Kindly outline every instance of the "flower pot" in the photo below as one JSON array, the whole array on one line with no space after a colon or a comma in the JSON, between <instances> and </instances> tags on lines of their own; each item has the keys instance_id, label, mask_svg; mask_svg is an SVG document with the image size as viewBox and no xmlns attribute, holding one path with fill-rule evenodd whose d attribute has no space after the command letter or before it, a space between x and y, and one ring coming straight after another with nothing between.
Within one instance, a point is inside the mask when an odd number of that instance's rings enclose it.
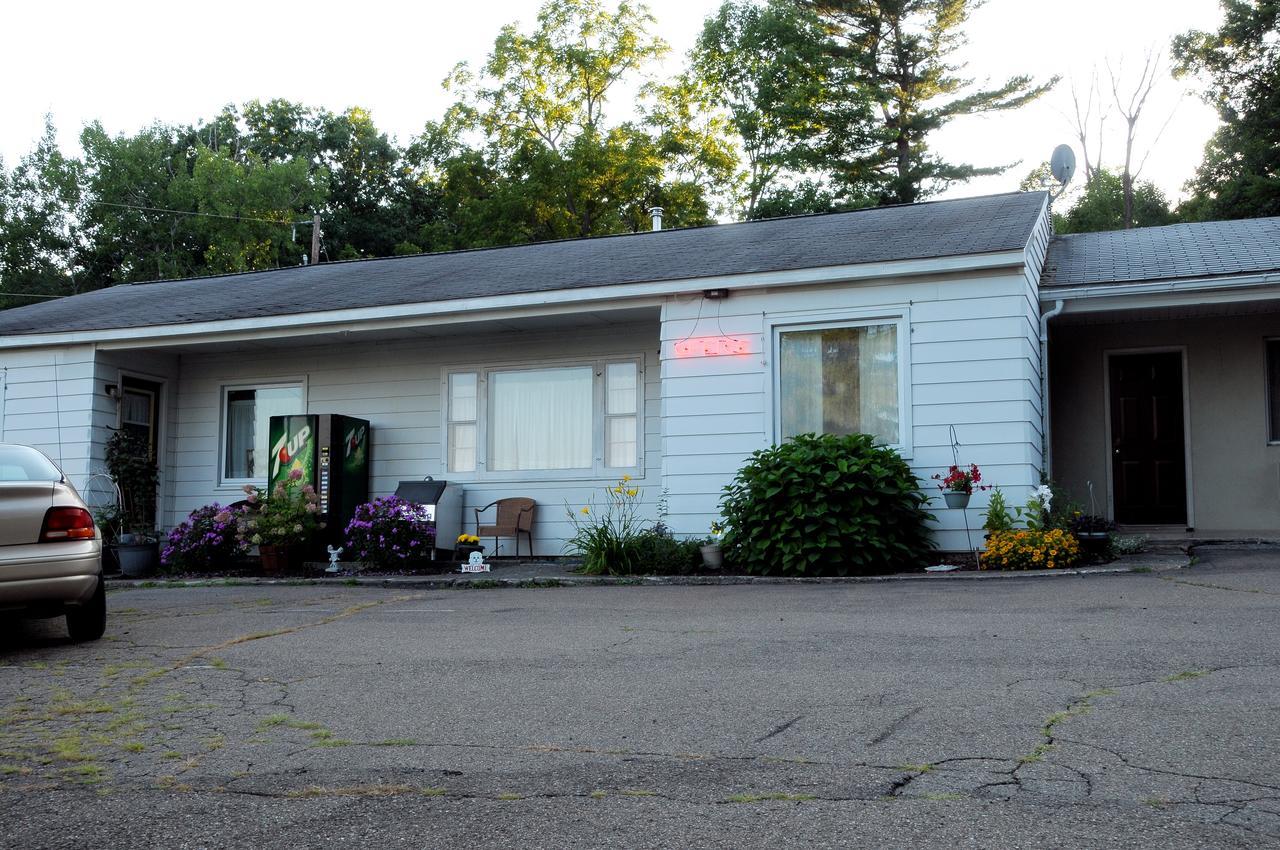
<instances>
[{"instance_id":1,"label":"flower pot","mask_svg":"<svg viewBox=\"0 0 1280 850\"><path fill-rule=\"evenodd\" d=\"M158 542L137 542L129 543L119 542L109 546L113 552L121 573L127 577L144 577L154 572L159 560Z\"/></svg>"},{"instance_id":2,"label":"flower pot","mask_svg":"<svg viewBox=\"0 0 1280 850\"><path fill-rule=\"evenodd\" d=\"M1106 532L1076 532L1075 536L1080 546L1081 553L1086 557L1092 559L1100 559L1105 558L1109 555L1110 545L1110 535Z\"/></svg>"},{"instance_id":3,"label":"flower pot","mask_svg":"<svg viewBox=\"0 0 1280 850\"><path fill-rule=\"evenodd\" d=\"M294 571L297 566L297 552L296 547L272 544L261 544L259 548L262 570L265 575L283 575Z\"/></svg>"},{"instance_id":4,"label":"flower pot","mask_svg":"<svg viewBox=\"0 0 1280 850\"><path fill-rule=\"evenodd\" d=\"M962 509L967 508L971 498L971 494L967 493L950 491L945 491L943 494L945 502L948 508L957 509Z\"/></svg>"},{"instance_id":5,"label":"flower pot","mask_svg":"<svg viewBox=\"0 0 1280 850\"><path fill-rule=\"evenodd\" d=\"M700 549L704 564L707 568L714 569L720 569L723 565L723 555L721 546L717 543L702 545Z\"/></svg>"}]
</instances>

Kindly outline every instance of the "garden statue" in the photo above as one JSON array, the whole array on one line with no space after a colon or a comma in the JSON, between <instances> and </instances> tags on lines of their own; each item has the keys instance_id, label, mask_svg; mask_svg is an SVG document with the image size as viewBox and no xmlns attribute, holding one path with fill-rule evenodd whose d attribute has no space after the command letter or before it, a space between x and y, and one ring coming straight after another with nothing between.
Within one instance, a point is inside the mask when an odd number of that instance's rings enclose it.
<instances>
[{"instance_id":1,"label":"garden statue","mask_svg":"<svg viewBox=\"0 0 1280 850\"><path fill-rule=\"evenodd\" d=\"M483 553L479 551L473 551L469 553L468 561L463 567L462 572L490 572L489 565L483 561Z\"/></svg>"},{"instance_id":2,"label":"garden statue","mask_svg":"<svg viewBox=\"0 0 1280 850\"><path fill-rule=\"evenodd\" d=\"M330 545L325 548L329 555L329 565L326 569L326 573L337 573L340 571L339 562L339 557L344 550L342 547L335 548L334 546Z\"/></svg>"}]
</instances>

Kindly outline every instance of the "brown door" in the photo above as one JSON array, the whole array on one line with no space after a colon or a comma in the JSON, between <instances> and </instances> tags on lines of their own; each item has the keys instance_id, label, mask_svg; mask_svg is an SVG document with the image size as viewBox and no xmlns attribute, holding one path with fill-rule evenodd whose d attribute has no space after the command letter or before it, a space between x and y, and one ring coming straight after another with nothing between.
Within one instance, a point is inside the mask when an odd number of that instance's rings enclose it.
<instances>
[{"instance_id":1,"label":"brown door","mask_svg":"<svg viewBox=\"0 0 1280 850\"><path fill-rule=\"evenodd\" d=\"M1185 454L1182 385L1182 354L1177 352L1147 354L1117 355L1110 358L1110 389L1113 487L1116 522L1124 524L1186 524Z\"/></svg>"}]
</instances>

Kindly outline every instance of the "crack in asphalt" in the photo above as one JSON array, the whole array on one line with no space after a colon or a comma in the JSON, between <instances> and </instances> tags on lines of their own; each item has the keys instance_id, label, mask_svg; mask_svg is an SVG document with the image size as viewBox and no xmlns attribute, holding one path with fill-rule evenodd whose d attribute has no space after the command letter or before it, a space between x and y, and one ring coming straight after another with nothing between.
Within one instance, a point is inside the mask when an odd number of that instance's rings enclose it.
<instances>
[{"instance_id":1,"label":"crack in asphalt","mask_svg":"<svg viewBox=\"0 0 1280 850\"><path fill-rule=\"evenodd\" d=\"M881 764L853 759L816 760L749 753L699 753L599 747L424 741L395 745L428 751L452 748L485 750L497 753L576 754L651 761L656 776L664 763L723 762L727 765L784 766L768 774L778 786L805 791L769 791L756 784L739 799L706 799L655 792L631 793L611 787L594 791L521 791L495 795L484 790L442 789L433 786L334 784L263 790L245 785L318 776L317 761L291 769L284 766L315 753L317 745L276 737L263 755L241 747L230 755L211 739L242 734L243 721L273 711L298 712L290 686L324 677L321 673L285 679L258 676L218 661L217 653L236 646L322 626L381 605L417 597L404 596L350 606L323 618L289 627L240 635L212 645L182 646L121 642L132 651L149 655L142 667L77 663L51 668L44 683L22 677L9 705L0 707L0 720L17 705L47 697L48 704L20 715L63 730L54 734L88 736L84 715L93 699L116 701L115 717L139 708L153 727L145 756L120 753L99 759L120 773L112 788L140 787L179 793L220 793L283 799L401 795L489 801L560 799L591 800L628 796L680 803L745 804L760 802L864 802L889 799L950 799L956 794L999 802L1029 802L1053 807L1049 817L1078 806L1133 805L1131 800L1108 789L1120 767L1081 767L1078 748L1109 754L1122 769L1177 780L1169 799L1149 798L1149 806L1177 808L1190 818L1259 836L1280 837L1280 785L1147 765L1116 749L1066 733L1065 725L1103 707L1116 692L1146 687L1177 688L1183 683L1233 670L1272 669L1275 663L1226 665L1125 682L1093 690L1070 678L1048 675L1017 679L1004 686L1008 690L1027 682L1064 682L1078 684L1082 693L1043 720L1035 748L1026 754L952 756L914 765ZM11 785L12 790L71 788L48 781L53 775L71 783L63 765L58 765ZM864 746L878 746L899 733L923 708L916 705L893 719ZM822 782L842 782L857 771L870 771L867 794L833 794ZM101 674L101 683L90 691L55 698L57 689ZM169 745L181 752L165 775L156 776L164 762L155 763L155 751ZM786 732L808 715L800 714L782 723L751 743L761 744ZM171 721L185 720L186 729L154 728L171 707ZM0 763L4 759L12 729L0 721ZM56 738L45 735L26 742L51 752ZM157 683L170 676L178 690L161 698ZM883 693L849 705L886 707ZM478 777L492 789L501 789L502 773ZM759 783L760 771L743 767L741 773ZM377 742L352 740L351 747L374 747ZM205 740L199 746L188 740L193 729ZM631 635L605 649L626 645L639 635ZM23 676L24 665L0 665ZM183 652L178 659L164 658L164 650ZM9 777L0 776L0 792L4 790ZM221 772L218 786L205 785Z\"/></svg>"},{"instance_id":2,"label":"crack in asphalt","mask_svg":"<svg viewBox=\"0 0 1280 850\"><path fill-rule=\"evenodd\" d=\"M763 736L755 740L754 743L758 744L770 739L784 732L790 728L796 723L804 717L804 715L800 715L776 727Z\"/></svg>"},{"instance_id":3,"label":"crack in asphalt","mask_svg":"<svg viewBox=\"0 0 1280 850\"><path fill-rule=\"evenodd\" d=\"M922 711L922 707L917 706L909 710L891 722L883 731L868 742L866 746L875 746L882 743L898 731L902 725Z\"/></svg>"}]
</instances>

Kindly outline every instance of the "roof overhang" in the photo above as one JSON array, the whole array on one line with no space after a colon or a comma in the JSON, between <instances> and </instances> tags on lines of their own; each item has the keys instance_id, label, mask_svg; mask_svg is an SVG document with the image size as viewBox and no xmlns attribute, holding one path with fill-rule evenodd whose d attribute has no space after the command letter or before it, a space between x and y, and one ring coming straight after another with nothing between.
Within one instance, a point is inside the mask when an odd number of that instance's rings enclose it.
<instances>
[{"instance_id":1,"label":"roof overhang","mask_svg":"<svg viewBox=\"0 0 1280 850\"><path fill-rule=\"evenodd\" d=\"M1240 303L1280 299L1280 272L1271 272L1197 278L1041 288L1039 294L1040 303L1047 305L1063 302L1062 314L1079 313L1095 313L1168 307Z\"/></svg>"},{"instance_id":2,"label":"roof overhang","mask_svg":"<svg viewBox=\"0 0 1280 850\"><path fill-rule=\"evenodd\" d=\"M586 309L628 308L659 305L669 296L720 288L735 290L858 282L1022 267L1025 262L1024 250L771 272L588 287L490 297L429 302L203 322L38 334L18 334L0 337L0 349L24 348L94 343L101 349L136 349L188 344L317 335L343 330L352 332L472 322L478 319L518 319L522 317L566 314Z\"/></svg>"}]
</instances>

